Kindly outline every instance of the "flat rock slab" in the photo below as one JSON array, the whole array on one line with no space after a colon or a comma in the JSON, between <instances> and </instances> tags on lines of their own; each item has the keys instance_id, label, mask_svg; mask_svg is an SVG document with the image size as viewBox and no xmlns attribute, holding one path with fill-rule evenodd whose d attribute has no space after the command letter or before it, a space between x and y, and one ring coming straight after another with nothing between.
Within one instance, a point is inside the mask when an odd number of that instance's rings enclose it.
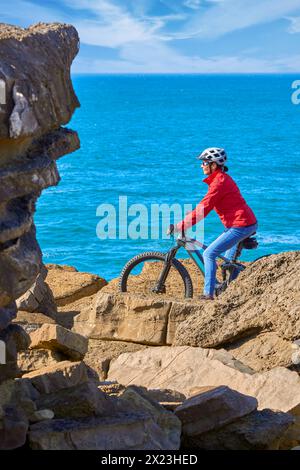
<instances>
[{"instance_id":1,"label":"flat rock slab","mask_svg":"<svg viewBox=\"0 0 300 470\"><path fill-rule=\"evenodd\" d=\"M52 410L55 414L55 418L81 418L94 415L103 416L113 415L115 407L112 399L103 392L99 390L94 382L86 382L75 386L52 393L41 395L36 403L39 409L47 408Z\"/></svg>"},{"instance_id":2,"label":"flat rock slab","mask_svg":"<svg viewBox=\"0 0 300 470\"><path fill-rule=\"evenodd\" d=\"M77 360L83 359L88 349L88 339L81 335L73 332L59 325L45 324L43 326L31 334L31 342L30 349L48 349L61 352L72 359Z\"/></svg>"},{"instance_id":3,"label":"flat rock slab","mask_svg":"<svg viewBox=\"0 0 300 470\"><path fill-rule=\"evenodd\" d=\"M84 297L90 296L94 294L107 284L107 281L99 276L94 274L78 272L75 268L64 266L49 264L51 265L46 265L48 272L46 279L47 283L51 289L57 306L63 306Z\"/></svg>"},{"instance_id":4,"label":"flat rock slab","mask_svg":"<svg viewBox=\"0 0 300 470\"><path fill-rule=\"evenodd\" d=\"M55 320L47 316L42 313L38 312L30 313L32 312L22 311L21 310L17 312L17 316L16 317L13 321L13 323L16 323L20 325L24 328L27 333L30 333L40 328L43 324L47 323L48 324L56 324Z\"/></svg>"},{"instance_id":5,"label":"flat rock slab","mask_svg":"<svg viewBox=\"0 0 300 470\"><path fill-rule=\"evenodd\" d=\"M172 443L166 438L164 433L151 417L142 413L129 414L127 413L120 414L104 418L85 418L74 420L61 419L35 424L30 427L29 438L29 444L32 449L39 450L136 450L177 450L177 448L172 447Z\"/></svg>"},{"instance_id":6,"label":"flat rock slab","mask_svg":"<svg viewBox=\"0 0 300 470\"><path fill-rule=\"evenodd\" d=\"M176 408L175 412L176 416L180 419L183 425L183 433L191 436L199 434L219 428L227 424L256 410L258 403L256 399L250 396L245 395L233 390L226 386L218 387L205 387L194 396L183 402L183 404Z\"/></svg>"},{"instance_id":7,"label":"flat rock slab","mask_svg":"<svg viewBox=\"0 0 300 470\"><path fill-rule=\"evenodd\" d=\"M260 409L268 408L287 412L300 404L300 378L298 374L282 367L278 367L266 372L250 374L235 368L234 364L228 365L218 350L197 348L180 346L182 347L150 347L142 351L122 354L115 360L111 362L107 380L115 380L125 386L132 384L144 386L149 389L168 388L182 393L188 397L198 392L200 387L207 386L217 386L226 385L232 389L256 398Z\"/></svg>"},{"instance_id":8,"label":"flat rock slab","mask_svg":"<svg viewBox=\"0 0 300 470\"><path fill-rule=\"evenodd\" d=\"M287 413L273 411L268 409L260 411L255 411L250 414L231 423L217 430L215 430L195 436L184 435L182 444L184 448L194 448L208 450L274 450L278 449L281 438L293 422L292 416Z\"/></svg>"},{"instance_id":9,"label":"flat rock slab","mask_svg":"<svg viewBox=\"0 0 300 470\"><path fill-rule=\"evenodd\" d=\"M35 371L23 375L23 378L28 378L37 390L42 394L54 392L80 384L88 381L87 369L85 364L82 362L76 362L62 361L60 363Z\"/></svg>"}]
</instances>

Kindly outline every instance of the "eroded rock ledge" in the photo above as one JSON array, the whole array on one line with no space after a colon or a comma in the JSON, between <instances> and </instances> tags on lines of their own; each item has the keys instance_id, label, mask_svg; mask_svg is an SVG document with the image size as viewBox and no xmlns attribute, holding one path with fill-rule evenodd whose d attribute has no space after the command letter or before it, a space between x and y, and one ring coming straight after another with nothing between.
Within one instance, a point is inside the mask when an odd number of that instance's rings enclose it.
<instances>
[{"instance_id":1,"label":"eroded rock ledge","mask_svg":"<svg viewBox=\"0 0 300 470\"><path fill-rule=\"evenodd\" d=\"M58 184L60 177L55 163L58 158L79 148L79 140L77 133L62 126L68 123L79 103L72 86L70 75L71 64L78 51L79 39L77 32L73 26L64 24L47 24L39 23L26 29L4 24L0 24L0 80L1 92L0 115L0 330L6 328L16 313L15 300L23 294L32 286L42 267L41 252L36 240L33 218L36 201L43 189Z\"/></svg>"}]
</instances>

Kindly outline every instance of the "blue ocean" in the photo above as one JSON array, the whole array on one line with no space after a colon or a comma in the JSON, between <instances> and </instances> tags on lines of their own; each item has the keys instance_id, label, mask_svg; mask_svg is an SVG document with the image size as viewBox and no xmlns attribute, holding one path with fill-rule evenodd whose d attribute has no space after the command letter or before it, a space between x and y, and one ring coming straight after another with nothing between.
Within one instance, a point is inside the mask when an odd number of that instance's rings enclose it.
<instances>
[{"instance_id":1,"label":"blue ocean","mask_svg":"<svg viewBox=\"0 0 300 470\"><path fill-rule=\"evenodd\" d=\"M255 250L244 251L241 259L249 261L265 254L300 249L299 209L300 205L300 106L292 103L292 82L300 77L288 75L184 75L73 75L73 84L81 105L68 126L78 132L81 140L81 149L60 159L58 163L61 180L59 186L45 190L38 202L36 218L37 237L42 249L45 263L71 264L81 271L97 273L108 280L118 276L125 262L134 255L147 250L167 250L172 244L171 240L117 239L100 240L95 233L99 218L96 213L98 205L106 203L118 206L119 196L128 196L128 205L141 203L149 207L153 203L176 203L197 205L208 189L199 163L195 158L204 148L213 146L224 147L228 154L229 173L237 183L244 197L258 218L259 226L257 236L260 246ZM211 212L205 220L205 244L211 243L222 231L223 226L215 213Z\"/></svg>"}]
</instances>

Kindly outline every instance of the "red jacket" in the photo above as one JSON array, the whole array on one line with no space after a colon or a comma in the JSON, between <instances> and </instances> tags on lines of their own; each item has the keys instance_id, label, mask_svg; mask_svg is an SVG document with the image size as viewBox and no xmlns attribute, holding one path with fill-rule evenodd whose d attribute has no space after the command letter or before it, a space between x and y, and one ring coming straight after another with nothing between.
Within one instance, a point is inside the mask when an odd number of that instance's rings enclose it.
<instances>
[{"instance_id":1,"label":"red jacket","mask_svg":"<svg viewBox=\"0 0 300 470\"><path fill-rule=\"evenodd\" d=\"M220 169L218 169L202 181L209 185L209 190L205 196L192 212L191 212L176 226L179 231L186 230L207 216L208 213L213 209L217 212L223 224L226 228L233 227L242 227L254 224L257 222L256 218L252 210L246 203L240 192L238 187L231 177Z\"/></svg>"}]
</instances>

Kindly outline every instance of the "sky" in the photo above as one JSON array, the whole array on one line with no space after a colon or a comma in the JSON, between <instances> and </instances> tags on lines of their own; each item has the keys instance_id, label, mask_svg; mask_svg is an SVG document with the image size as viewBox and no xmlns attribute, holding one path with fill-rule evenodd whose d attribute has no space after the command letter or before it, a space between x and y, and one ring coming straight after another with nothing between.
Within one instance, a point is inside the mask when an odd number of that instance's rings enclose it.
<instances>
[{"instance_id":1,"label":"sky","mask_svg":"<svg viewBox=\"0 0 300 470\"><path fill-rule=\"evenodd\" d=\"M300 73L300 0L42 0L0 0L0 22L14 24L25 27L37 22L61 22L73 24L79 32L81 45L79 54L72 65L72 73Z\"/></svg>"}]
</instances>

